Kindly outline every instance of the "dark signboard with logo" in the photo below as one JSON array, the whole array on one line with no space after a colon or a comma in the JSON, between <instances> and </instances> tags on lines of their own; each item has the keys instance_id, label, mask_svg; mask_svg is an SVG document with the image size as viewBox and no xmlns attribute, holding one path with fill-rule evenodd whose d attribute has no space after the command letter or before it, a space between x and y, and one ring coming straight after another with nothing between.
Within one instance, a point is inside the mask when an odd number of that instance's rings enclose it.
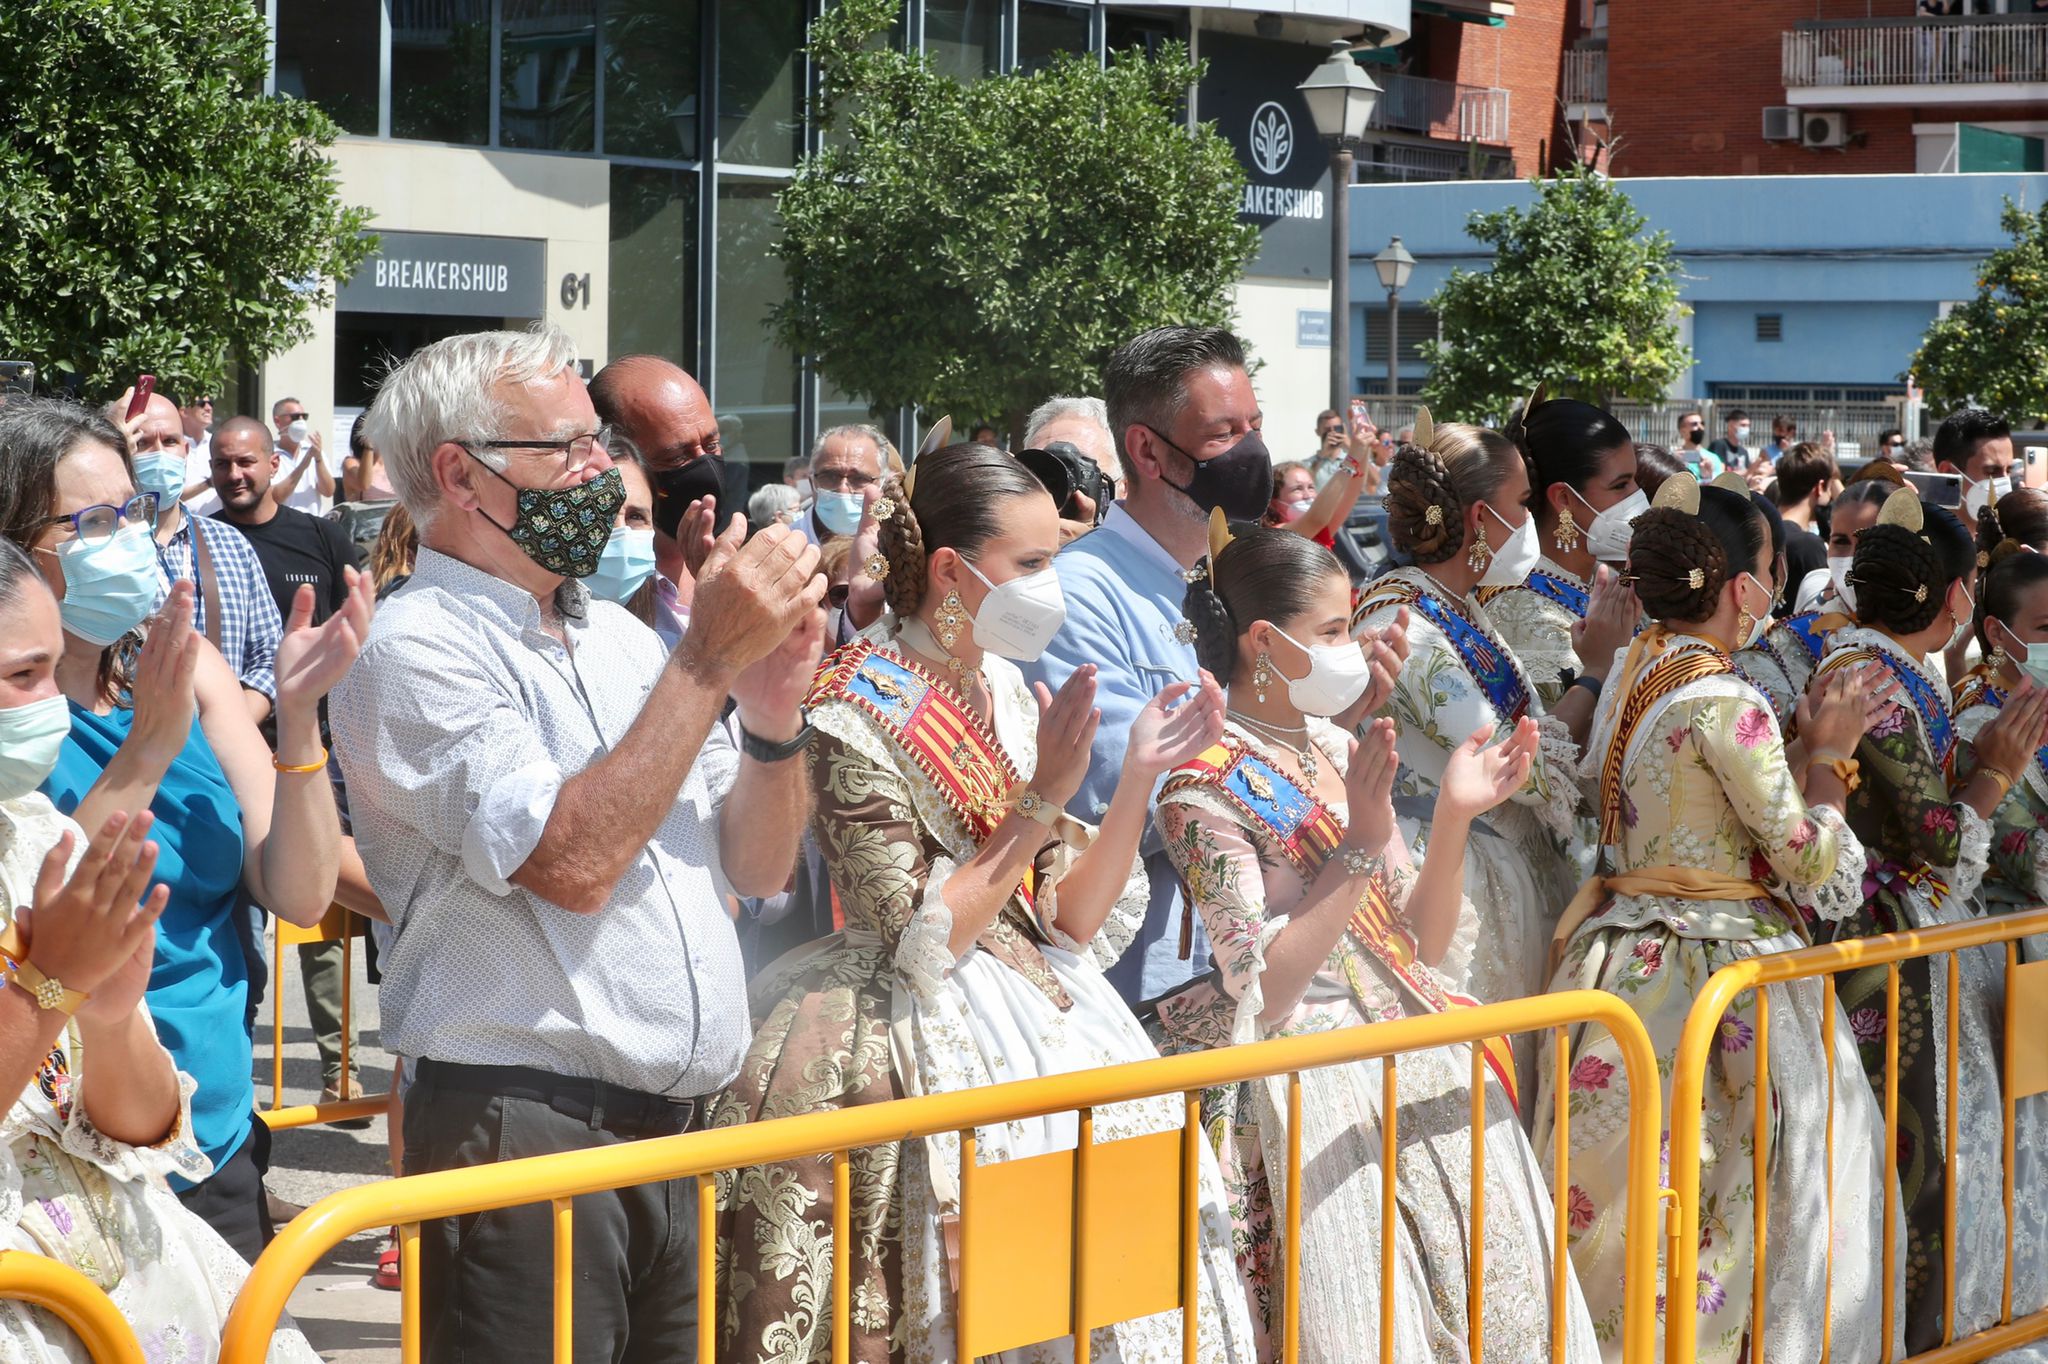
<instances>
[{"instance_id":1,"label":"dark signboard with logo","mask_svg":"<svg viewBox=\"0 0 2048 1364\"><path fill-rule=\"evenodd\" d=\"M1255 275L1327 280L1329 276L1329 154L1296 87L1328 54L1328 48L1205 31L1200 36L1199 54L1208 66L1198 92L1197 117L1213 124L1232 146L1247 177L1240 217L1261 227L1261 246L1248 271Z\"/></svg>"},{"instance_id":2,"label":"dark signboard with logo","mask_svg":"<svg viewBox=\"0 0 2048 1364\"><path fill-rule=\"evenodd\" d=\"M537 318L545 315L545 242L532 239L394 231L379 231L379 247L337 291L338 310L476 317Z\"/></svg>"}]
</instances>

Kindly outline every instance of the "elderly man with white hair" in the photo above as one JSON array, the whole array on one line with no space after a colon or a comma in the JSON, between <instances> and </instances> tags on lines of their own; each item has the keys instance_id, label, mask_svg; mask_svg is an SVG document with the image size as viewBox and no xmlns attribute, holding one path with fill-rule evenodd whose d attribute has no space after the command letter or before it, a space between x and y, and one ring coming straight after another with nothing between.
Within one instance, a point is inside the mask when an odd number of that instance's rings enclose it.
<instances>
[{"instance_id":1,"label":"elderly man with white hair","mask_svg":"<svg viewBox=\"0 0 2048 1364\"><path fill-rule=\"evenodd\" d=\"M799 705L821 652L819 552L782 525L745 540L746 518L736 516L704 560L689 630L672 652L627 612L585 590L624 494L567 336L549 328L455 336L418 350L383 382L367 427L421 536L414 577L380 609L359 660L329 707L364 866L395 927L380 999L387 1046L418 1061L405 1130L409 1171L442 1170L686 1131L700 1123L704 1099L732 1080L750 1037L741 957L725 897L779 892L793 862L808 799L800 754L810 736ZM688 1358L694 1350L697 1210L693 1179L578 1198L574 1218L576 1358ZM427 1359L548 1359L552 1316L552 1213L543 1204L430 1225L423 1241ZM737 703L737 744L718 720L728 694Z\"/></svg>"},{"instance_id":2,"label":"elderly man with white hair","mask_svg":"<svg viewBox=\"0 0 2048 1364\"><path fill-rule=\"evenodd\" d=\"M1121 473L1104 400L1096 397L1054 396L1032 411L1027 419L1023 458L1032 463L1031 451L1048 450L1061 443L1089 461L1100 471L1100 480L1092 484L1093 494L1075 485L1059 508L1063 544L1093 530L1116 499L1121 486ZM1038 462L1031 464L1042 479L1048 475Z\"/></svg>"}]
</instances>

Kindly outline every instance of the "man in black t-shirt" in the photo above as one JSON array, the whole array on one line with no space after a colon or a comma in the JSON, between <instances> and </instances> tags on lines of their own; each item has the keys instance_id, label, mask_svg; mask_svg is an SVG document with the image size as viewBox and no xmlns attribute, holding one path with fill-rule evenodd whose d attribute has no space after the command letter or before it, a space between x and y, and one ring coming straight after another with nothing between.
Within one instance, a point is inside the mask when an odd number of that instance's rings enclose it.
<instances>
[{"instance_id":1,"label":"man in black t-shirt","mask_svg":"<svg viewBox=\"0 0 2048 1364\"><path fill-rule=\"evenodd\" d=\"M288 629L294 601L302 585L314 588L312 623L322 622L343 604L348 592L345 569L361 567L357 549L339 523L280 504L270 494L278 463L274 443L264 425L251 418L237 415L214 431L210 452L211 481L223 504L216 517L235 526L253 547ZM361 1096L357 1076L341 1074L343 952L340 941L301 944L298 948L308 1011L323 1064L324 1102ZM325 705L322 701L321 732L326 733Z\"/></svg>"},{"instance_id":2,"label":"man in black t-shirt","mask_svg":"<svg viewBox=\"0 0 2048 1364\"><path fill-rule=\"evenodd\" d=\"M1787 580L1778 615L1790 615L1803 580L1811 573L1826 571L1827 550L1818 524L1841 485L1835 457L1817 442L1793 444L1776 463L1775 499L1786 529Z\"/></svg>"}]
</instances>

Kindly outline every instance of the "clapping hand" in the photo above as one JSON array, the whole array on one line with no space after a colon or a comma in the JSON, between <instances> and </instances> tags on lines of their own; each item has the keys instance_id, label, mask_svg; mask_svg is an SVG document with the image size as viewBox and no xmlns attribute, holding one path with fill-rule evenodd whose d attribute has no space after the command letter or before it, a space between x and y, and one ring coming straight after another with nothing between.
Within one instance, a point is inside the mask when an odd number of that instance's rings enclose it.
<instances>
[{"instance_id":1,"label":"clapping hand","mask_svg":"<svg viewBox=\"0 0 2048 1364\"><path fill-rule=\"evenodd\" d=\"M169 598L150 623L130 683L133 717L126 743L137 745L136 752L149 754L157 767L165 769L186 744L195 712L195 673L201 651L194 627L194 586L189 580L174 582Z\"/></svg>"},{"instance_id":2,"label":"clapping hand","mask_svg":"<svg viewBox=\"0 0 2048 1364\"><path fill-rule=\"evenodd\" d=\"M1131 726L1122 776L1147 786L1159 776L1174 769L1218 742L1223 735L1226 700L1222 687L1206 669L1201 671L1199 683L1174 683L1157 694L1141 710Z\"/></svg>"},{"instance_id":3,"label":"clapping hand","mask_svg":"<svg viewBox=\"0 0 2048 1364\"><path fill-rule=\"evenodd\" d=\"M1882 664L1874 663L1858 668L1845 668L1813 679L1795 708L1795 723L1808 755L1841 758L1852 754L1865 733L1881 719L1894 703L1899 684Z\"/></svg>"},{"instance_id":4,"label":"clapping hand","mask_svg":"<svg viewBox=\"0 0 2048 1364\"><path fill-rule=\"evenodd\" d=\"M1404 606L1397 610L1395 618L1380 630L1361 633L1356 639L1369 656L1370 680L1359 701L1332 720L1341 728L1350 729L1365 717L1379 710L1391 695L1410 648L1407 633L1409 618L1408 608Z\"/></svg>"},{"instance_id":5,"label":"clapping hand","mask_svg":"<svg viewBox=\"0 0 2048 1364\"><path fill-rule=\"evenodd\" d=\"M343 605L317 627L311 625L315 596L312 585L300 585L274 658L279 716L289 713L311 714L319 701L348 673L366 637L374 607L373 583L368 575L346 566L343 571L349 595Z\"/></svg>"},{"instance_id":6,"label":"clapping hand","mask_svg":"<svg viewBox=\"0 0 2048 1364\"><path fill-rule=\"evenodd\" d=\"M707 495L692 500L686 509L678 529L677 540L683 552L686 567L693 578L701 577L715 540L713 530L717 506L717 497Z\"/></svg>"},{"instance_id":7,"label":"clapping hand","mask_svg":"<svg viewBox=\"0 0 2048 1364\"><path fill-rule=\"evenodd\" d=\"M708 667L718 673L735 674L775 652L821 603L827 587L818 570L819 550L793 528L771 524L749 539L745 516L735 515L724 533L717 537L699 572L692 608L691 627L676 650L687 665Z\"/></svg>"},{"instance_id":8,"label":"clapping hand","mask_svg":"<svg viewBox=\"0 0 2048 1364\"><path fill-rule=\"evenodd\" d=\"M2024 679L1979 735L1974 746L1980 764L1996 768L2010 778L2017 778L2025 769L2048 736L2048 690L2037 686L2029 679Z\"/></svg>"},{"instance_id":9,"label":"clapping hand","mask_svg":"<svg viewBox=\"0 0 2048 1364\"><path fill-rule=\"evenodd\" d=\"M1435 805L1440 819L1447 815L1469 821L1502 804L1527 782L1539 746L1539 729L1535 720L1525 716L1503 742L1489 747L1495 731L1490 725L1476 730L1449 756Z\"/></svg>"},{"instance_id":10,"label":"clapping hand","mask_svg":"<svg viewBox=\"0 0 2048 1364\"><path fill-rule=\"evenodd\" d=\"M1096 667L1084 665L1071 674L1055 695L1042 682L1032 684L1039 710L1036 759L1031 784L1036 793L1053 805L1065 806L1077 792L1089 766L1095 734L1100 721L1100 711L1095 708Z\"/></svg>"},{"instance_id":11,"label":"clapping hand","mask_svg":"<svg viewBox=\"0 0 2048 1364\"><path fill-rule=\"evenodd\" d=\"M1634 590L1606 564L1597 567L1585 618L1572 626L1571 634L1574 650L1588 675L1604 678L1618 652L1629 644L1634 635L1641 608Z\"/></svg>"},{"instance_id":12,"label":"clapping hand","mask_svg":"<svg viewBox=\"0 0 2048 1364\"><path fill-rule=\"evenodd\" d=\"M1344 844L1379 856L1394 836L1394 812L1392 802L1392 785L1398 763L1395 751L1396 727L1391 719L1382 718L1372 722L1351 745L1349 764L1345 779L1349 832Z\"/></svg>"},{"instance_id":13,"label":"clapping hand","mask_svg":"<svg viewBox=\"0 0 2048 1364\"><path fill-rule=\"evenodd\" d=\"M68 830L45 856L35 884L32 906L16 918L25 945L24 954L47 976L56 978L64 987L96 995L80 1016L108 1021L132 1011L147 982L157 920L168 903L169 888L161 883L144 893L157 861L158 845L145 840L154 818L147 812L133 816L118 812L109 817L68 880L64 873L75 845L75 835Z\"/></svg>"}]
</instances>

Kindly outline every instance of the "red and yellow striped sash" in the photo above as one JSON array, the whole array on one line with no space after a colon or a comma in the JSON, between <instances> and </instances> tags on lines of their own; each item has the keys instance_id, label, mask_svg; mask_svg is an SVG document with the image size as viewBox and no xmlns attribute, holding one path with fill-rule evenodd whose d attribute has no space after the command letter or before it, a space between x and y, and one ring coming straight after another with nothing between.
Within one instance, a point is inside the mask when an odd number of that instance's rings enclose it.
<instances>
[{"instance_id":1,"label":"red and yellow striped sash","mask_svg":"<svg viewBox=\"0 0 2048 1364\"><path fill-rule=\"evenodd\" d=\"M1623 830L1621 780L1624 761L1634 730L1658 701L1684 685L1709 677L1734 672L1731 658L1719 649L1689 647L1668 650L1669 632L1659 627L1637 638L1623 664L1623 684L1627 688L1610 742L1602 760L1600 783L1601 843L1618 844Z\"/></svg>"}]
</instances>

